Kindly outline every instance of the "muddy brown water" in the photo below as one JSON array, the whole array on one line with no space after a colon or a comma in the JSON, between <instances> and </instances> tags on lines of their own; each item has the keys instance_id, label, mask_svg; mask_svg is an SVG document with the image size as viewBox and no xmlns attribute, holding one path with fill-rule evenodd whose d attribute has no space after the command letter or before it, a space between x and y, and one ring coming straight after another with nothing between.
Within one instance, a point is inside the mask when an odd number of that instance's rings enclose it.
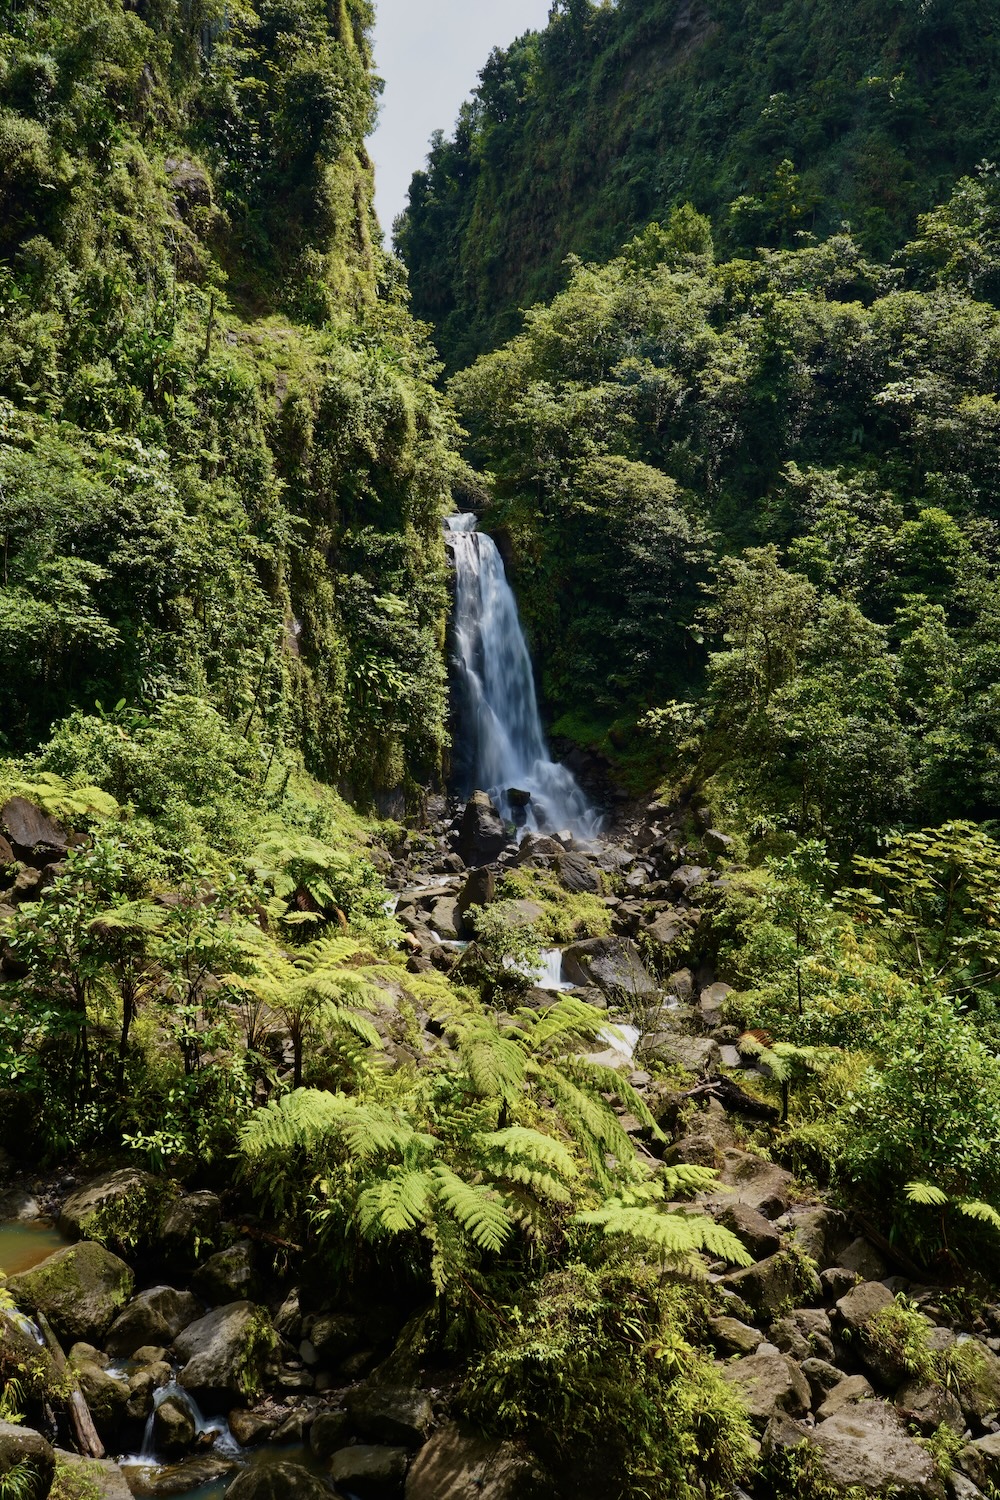
<instances>
[{"instance_id":1,"label":"muddy brown water","mask_svg":"<svg viewBox=\"0 0 1000 1500\"><path fill-rule=\"evenodd\" d=\"M43 1221L0 1223L0 1273L11 1276L30 1270L55 1251L65 1246L68 1242L54 1226Z\"/></svg>"}]
</instances>

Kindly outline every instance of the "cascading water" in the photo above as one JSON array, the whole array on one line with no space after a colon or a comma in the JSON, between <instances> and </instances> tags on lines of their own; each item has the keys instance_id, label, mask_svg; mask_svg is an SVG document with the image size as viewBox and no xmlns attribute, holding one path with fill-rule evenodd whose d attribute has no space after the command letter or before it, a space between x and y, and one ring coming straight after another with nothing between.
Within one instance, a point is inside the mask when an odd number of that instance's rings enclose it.
<instances>
[{"instance_id":1,"label":"cascading water","mask_svg":"<svg viewBox=\"0 0 1000 1500\"><path fill-rule=\"evenodd\" d=\"M601 821L570 771L550 759L539 714L530 658L519 620L515 598L507 580L499 552L491 537L476 530L476 516L464 512L446 520L455 563L456 587L453 664L465 745L458 769L464 795L477 788L487 790L505 818L520 821L533 832L567 830L583 840L595 837ZM508 793L513 789L531 794L526 808L513 806Z\"/></svg>"}]
</instances>

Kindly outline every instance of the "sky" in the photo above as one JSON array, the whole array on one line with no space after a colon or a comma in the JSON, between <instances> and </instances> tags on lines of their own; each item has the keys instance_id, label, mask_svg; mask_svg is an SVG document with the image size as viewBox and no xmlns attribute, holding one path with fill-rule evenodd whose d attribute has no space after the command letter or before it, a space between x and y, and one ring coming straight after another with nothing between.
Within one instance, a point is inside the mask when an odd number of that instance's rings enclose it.
<instances>
[{"instance_id":1,"label":"sky","mask_svg":"<svg viewBox=\"0 0 1000 1500\"><path fill-rule=\"evenodd\" d=\"M380 220L389 241L393 219L403 210L412 173L423 165L432 131L439 128L450 134L462 102L476 86L478 75L494 46L505 46L528 29L541 29L547 20L551 0L376 0L375 66L385 81L378 127L369 144L376 166L376 201Z\"/></svg>"}]
</instances>

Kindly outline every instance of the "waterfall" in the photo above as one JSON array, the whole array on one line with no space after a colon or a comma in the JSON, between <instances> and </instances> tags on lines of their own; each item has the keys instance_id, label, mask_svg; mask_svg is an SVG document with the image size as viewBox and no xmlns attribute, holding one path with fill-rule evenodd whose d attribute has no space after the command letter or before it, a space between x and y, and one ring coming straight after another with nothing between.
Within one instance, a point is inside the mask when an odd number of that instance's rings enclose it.
<instances>
[{"instance_id":1,"label":"waterfall","mask_svg":"<svg viewBox=\"0 0 1000 1500\"><path fill-rule=\"evenodd\" d=\"M448 517L447 526L455 563L456 583L453 666L464 742L456 759L461 791L467 796L474 789L487 790L504 817L533 831L554 832L566 829L581 839L593 838L601 822L570 771L550 759L539 714L531 662L514 598L497 547L490 537L476 530L476 516L466 513ZM527 806L511 803L510 790L531 794Z\"/></svg>"}]
</instances>

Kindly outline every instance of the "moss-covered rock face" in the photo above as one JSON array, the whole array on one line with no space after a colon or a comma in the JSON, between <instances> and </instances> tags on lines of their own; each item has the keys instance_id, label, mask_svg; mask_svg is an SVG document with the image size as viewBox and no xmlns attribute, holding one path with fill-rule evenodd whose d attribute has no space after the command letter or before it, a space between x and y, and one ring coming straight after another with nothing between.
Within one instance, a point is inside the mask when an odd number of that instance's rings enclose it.
<instances>
[{"instance_id":1,"label":"moss-covered rock face","mask_svg":"<svg viewBox=\"0 0 1000 1500\"><path fill-rule=\"evenodd\" d=\"M55 1468L55 1455L47 1441L37 1432L23 1426L0 1422L0 1493L7 1494L5 1475L17 1476L21 1486L9 1490L16 1500L44 1500L49 1495Z\"/></svg>"},{"instance_id":2,"label":"moss-covered rock face","mask_svg":"<svg viewBox=\"0 0 1000 1500\"><path fill-rule=\"evenodd\" d=\"M171 1184L139 1169L126 1168L104 1174L88 1183L64 1201L58 1219L58 1227L68 1238L93 1240L116 1252L126 1253L147 1242L156 1225L162 1205L176 1195L177 1189Z\"/></svg>"},{"instance_id":3,"label":"moss-covered rock face","mask_svg":"<svg viewBox=\"0 0 1000 1500\"><path fill-rule=\"evenodd\" d=\"M65 1340L95 1342L99 1341L132 1295L134 1284L134 1274L123 1261L96 1243L83 1243L52 1254L32 1270L9 1280L8 1287L17 1304L25 1310L42 1312L59 1336Z\"/></svg>"}]
</instances>

